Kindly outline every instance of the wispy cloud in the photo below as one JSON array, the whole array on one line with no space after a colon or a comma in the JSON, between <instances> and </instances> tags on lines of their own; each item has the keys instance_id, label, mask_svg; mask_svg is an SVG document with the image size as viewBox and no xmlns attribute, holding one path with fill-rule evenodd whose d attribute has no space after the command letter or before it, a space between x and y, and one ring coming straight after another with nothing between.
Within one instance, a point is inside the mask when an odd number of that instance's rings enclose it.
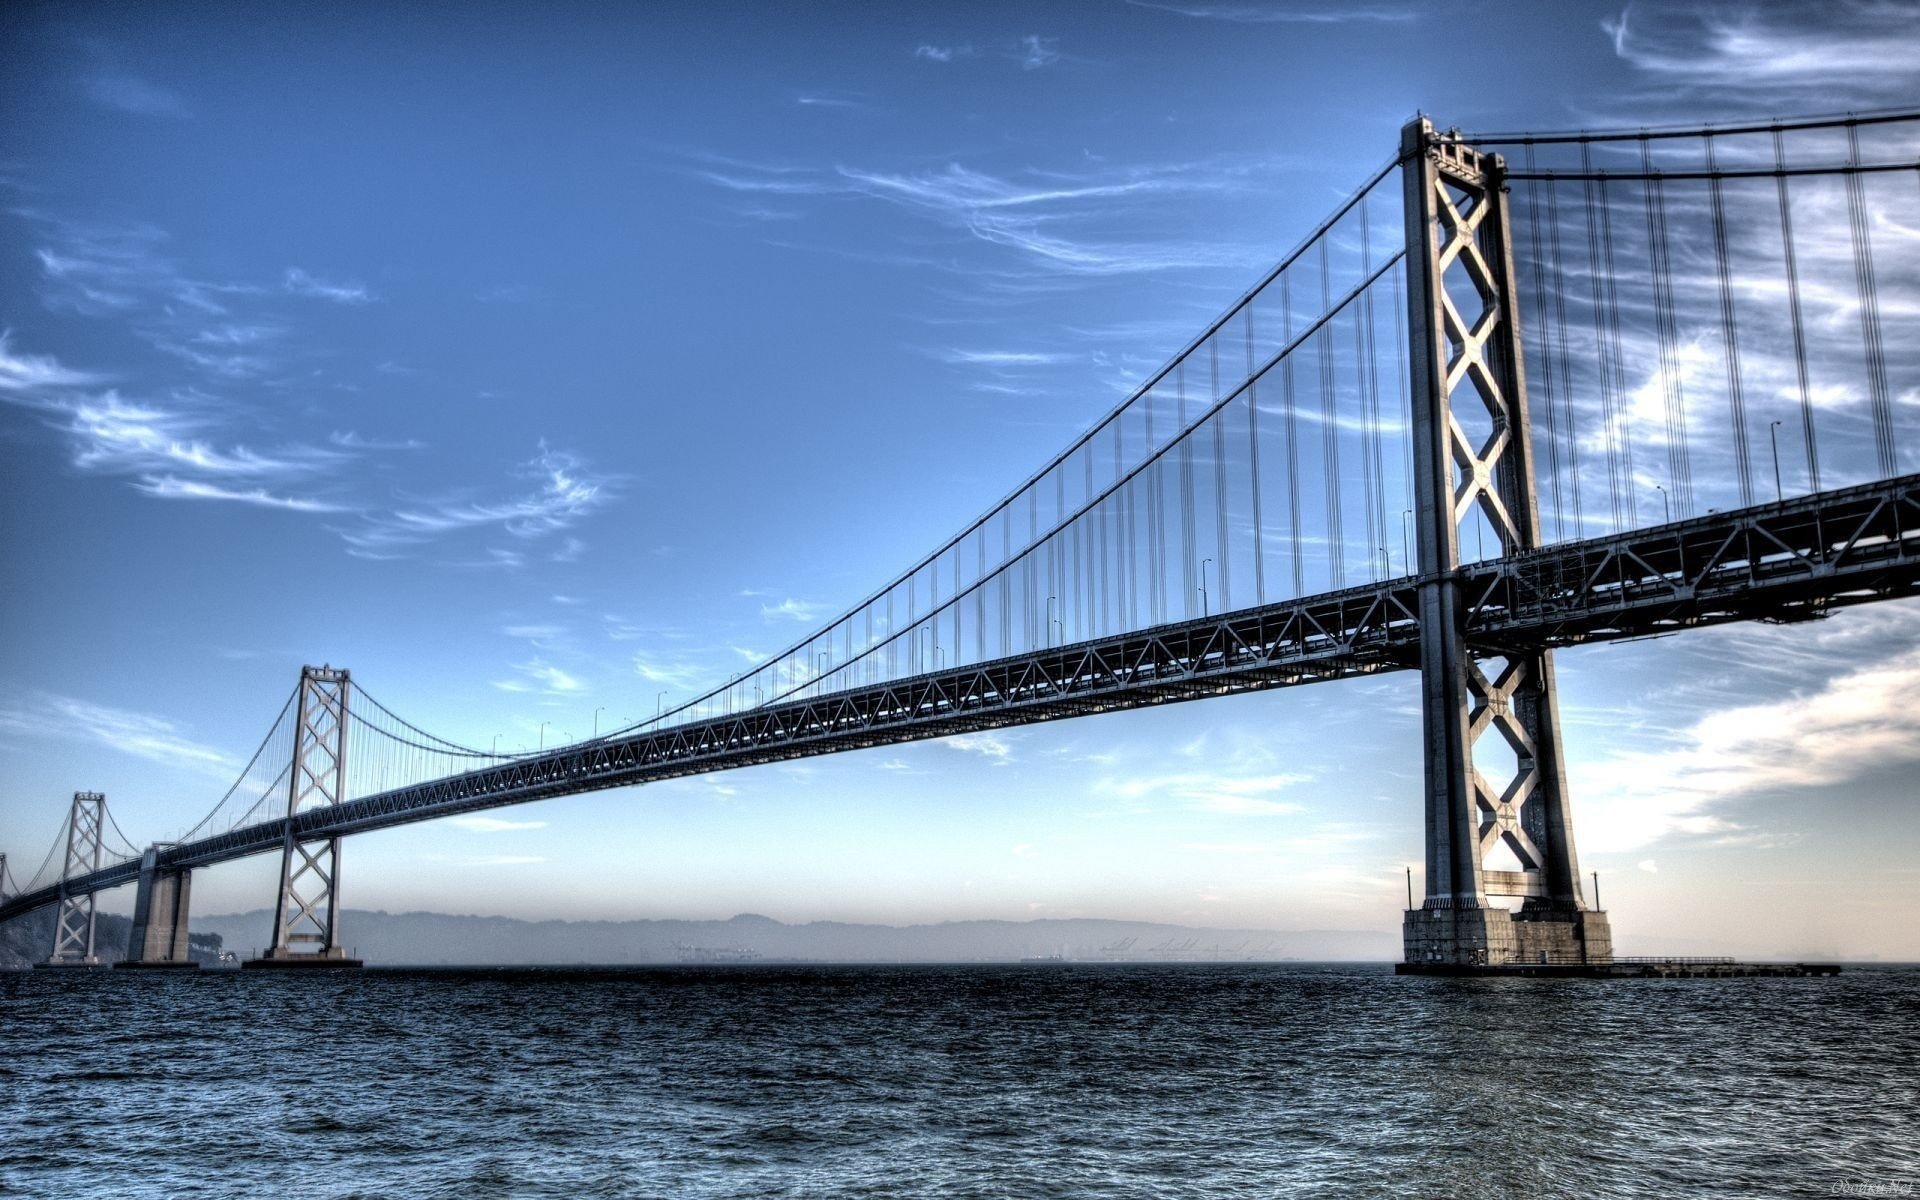
<instances>
[{"instance_id":1,"label":"wispy cloud","mask_svg":"<svg viewBox=\"0 0 1920 1200\"><path fill-rule=\"evenodd\" d=\"M344 506L309 497L275 495L262 488L234 488L211 483L168 476L144 476L133 484L137 491L161 499L210 500L232 502L305 513L335 513L349 511Z\"/></svg>"},{"instance_id":2,"label":"wispy cloud","mask_svg":"<svg viewBox=\"0 0 1920 1200\"><path fill-rule=\"evenodd\" d=\"M1906 0L1837 0L1816 5L1695 6L1630 4L1602 24L1620 58L1664 84L1706 91L1722 98L1804 100L1835 108L1842 97L1907 99L1920 80L1920 6Z\"/></svg>"},{"instance_id":3,"label":"wispy cloud","mask_svg":"<svg viewBox=\"0 0 1920 1200\"><path fill-rule=\"evenodd\" d=\"M1137 801L1159 796L1172 798L1197 810L1230 815L1285 815L1303 811L1300 804L1275 798L1277 794L1309 780L1308 776L1285 772L1249 776L1201 771L1128 778L1110 786L1121 797Z\"/></svg>"},{"instance_id":4,"label":"wispy cloud","mask_svg":"<svg viewBox=\"0 0 1920 1200\"><path fill-rule=\"evenodd\" d=\"M231 778L240 765L228 754L185 737L177 724L164 718L49 693L30 693L0 702L0 734L85 742L149 761L214 777Z\"/></svg>"},{"instance_id":5,"label":"wispy cloud","mask_svg":"<svg viewBox=\"0 0 1920 1200\"><path fill-rule=\"evenodd\" d=\"M976 52L972 46L964 44L943 46L926 43L921 43L913 50L913 56L919 59L942 63L975 56Z\"/></svg>"},{"instance_id":6,"label":"wispy cloud","mask_svg":"<svg viewBox=\"0 0 1920 1200\"><path fill-rule=\"evenodd\" d=\"M1194 18L1244 24L1299 24L1392 23L1413 21L1418 14L1407 8L1327 5L1313 6L1281 2L1274 3L1204 4L1155 3L1150 0L1126 0L1130 5Z\"/></svg>"},{"instance_id":7,"label":"wispy cloud","mask_svg":"<svg viewBox=\"0 0 1920 1200\"><path fill-rule=\"evenodd\" d=\"M981 351L958 349L948 349L938 353L942 361L957 365L979 365L1013 367L1053 365L1079 361L1080 355L1051 352L1000 351Z\"/></svg>"},{"instance_id":8,"label":"wispy cloud","mask_svg":"<svg viewBox=\"0 0 1920 1200\"><path fill-rule=\"evenodd\" d=\"M548 822L541 820L515 820L479 815L465 815L446 818L446 825L476 833L493 833L537 830L547 827Z\"/></svg>"},{"instance_id":9,"label":"wispy cloud","mask_svg":"<svg viewBox=\"0 0 1920 1200\"><path fill-rule=\"evenodd\" d=\"M954 750L981 756L1001 765L1009 763L1013 755L1013 746L1007 739L992 733L952 735L939 743Z\"/></svg>"},{"instance_id":10,"label":"wispy cloud","mask_svg":"<svg viewBox=\"0 0 1920 1200\"><path fill-rule=\"evenodd\" d=\"M695 665L684 663L662 663L637 655L632 660L635 673L647 681L682 690L691 689L710 677L710 673Z\"/></svg>"},{"instance_id":11,"label":"wispy cloud","mask_svg":"<svg viewBox=\"0 0 1920 1200\"><path fill-rule=\"evenodd\" d=\"M369 289L360 283L327 281L299 268L288 268L283 277L283 287L290 294L345 304L364 304L376 298Z\"/></svg>"},{"instance_id":12,"label":"wispy cloud","mask_svg":"<svg viewBox=\"0 0 1920 1200\"><path fill-rule=\"evenodd\" d=\"M738 160L711 160L693 173L710 183L740 193L790 197L861 197L884 202L991 245L1015 251L1027 263L1055 275L1115 275L1201 267L1240 266L1261 257L1248 249L1209 242L1130 236L1130 231L1165 228L1171 205L1183 198L1236 194L1249 188L1269 164L1251 159L1101 168L1095 171L1026 171L1019 177L996 175L955 162L933 169L898 171L841 165L828 170L746 163Z\"/></svg>"},{"instance_id":13,"label":"wispy cloud","mask_svg":"<svg viewBox=\"0 0 1920 1200\"><path fill-rule=\"evenodd\" d=\"M761 606L761 615L764 620L789 619L802 622L813 621L822 615L823 609L817 604L788 597L776 604Z\"/></svg>"},{"instance_id":14,"label":"wispy cloud","mask_svg":"<svg viewBox=\"0 0 1920 1200\"><path fill-rule=\"evenodd\" d=\"M538 692L550 696L578 695L588 690L585 682L558 667L539 659L514 665L513 669L519 674L520 678L493 681L493 686L502 691L512 693Z\"/></svg>"},{"instance_id":15,"label":"wispy cloud","mask_svg":"<svg viewBox=\"0 0 1920 1200\"><path fill-rule=\"evenodd\" d=\"M1050 66L1060 61L1061 56L1057 48L1059 39L1030 34L1020 39L1017 57L1023 69L1031 70Z\"/></svg>"},{"instance_id":16,"label":"wispy cloud","mask_svg":"<svg viewBox=\"0 0 1920 1200\"><path fill-rule=\"evenodd\" d=\"M482 500L459 496L412 503L389 512L369 514L361 526L338 531L352 549L373 554L388 553L466 531L497 529L516 537L530 539L565 530L606 504L612 495L612 478L593 474L579 457L541 443L537 454L514 473L535 483L535 490L506 500ZM518 552L505 552L518 560Z\"/></svg>"},{"instance_id":17,"label":"wispy cloud","mask_svg":"<svg viewBox=\"0 0 1920 1200\"><path fill-rule=\"evenodd\" d=\"M82 81L83 92L93 103L107 109L136 115L175 118L184 118L190 115L187 106L175 92L124 72L109 70L102 70L88 74Z\"/></svg>"},{"instance_id":18,"label":"wispy cloud","mask_svg":"<svg viewBox=\"0 0 1920 1200\"><path fill-rule=\"evenodd\" d=\"M50 356L19 354L11 346L11 330L0 331L0 390L12 392L35 392L50 389L84 387L102 381L105 377L94 373L66 367Z\"/></svg>"}]
</instances>

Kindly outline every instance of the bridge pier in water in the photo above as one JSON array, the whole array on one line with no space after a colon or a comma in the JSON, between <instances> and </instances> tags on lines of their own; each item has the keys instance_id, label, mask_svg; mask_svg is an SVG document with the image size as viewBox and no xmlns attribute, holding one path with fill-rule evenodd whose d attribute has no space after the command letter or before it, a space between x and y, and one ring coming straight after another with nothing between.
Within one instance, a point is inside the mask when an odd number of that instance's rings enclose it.
<instances>
[{"instance_id":1,"label":"bridge pier in water","mask_svg":"<svg viewBox=\"0 0 1920 1200\"><path fill-rule=\"evenodd\" d=\"M1533 550L1541 545L1503 159L1435 132L1424 117L1403 128L1402 163L1408 260L1414 475L1419 565L1418 601L1425 771L1426 896L1422 907L1407 911L1403 928L1406 969L1441 971L1526 963L1605 964L1613 959L1606 915L1588 907L1582 892L1564 772L1551 650L1468 643L1459 551L1464 521L1479 520L1497 536L1503 556ZM1518 912L1491 902L1519 898Z\"/></svg>"},{"instance_id":2,"label":"bridge pier in water","mask_svg":"<svg viewBox=\"0 0 1920 1200\"><path fill-rule=\"evenodd\" d=\"M198 968L190 956L188 923L191 871L186 869L167 869L159 866L159 847L149 847L142 856L127 958L114 965L118 968Z\"/></svg>"},{"instance_id":3,"label":"bridge pier in water","mask_svg":"<svg viewBox=\"0 0 1920 1200\"><path fill-rule=\"evenodd\" d=\"M340 868L340 837L301 838L298 827L301 812L333 807L345 798L348 711L350 679L347 669L303 667L297 702L294 750L288 793L288 814L271 946L263 957L245 962L248 968L348 968L362 966L361 961L347 957L339 937L338 885Z\"/></svg>"}]
</instances>

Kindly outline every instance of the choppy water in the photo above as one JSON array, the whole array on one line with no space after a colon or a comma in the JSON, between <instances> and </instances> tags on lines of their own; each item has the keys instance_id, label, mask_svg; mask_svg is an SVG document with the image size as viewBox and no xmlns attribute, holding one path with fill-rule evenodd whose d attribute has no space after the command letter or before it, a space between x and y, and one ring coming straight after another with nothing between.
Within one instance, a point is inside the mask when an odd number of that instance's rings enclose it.
<instances>
[{"instance_id":1,"label":"choppy water","mask_svg":"<svg viewBox=\"0 0 1920 1200\"><path fill-rule=\"evenodd\" d=\"M1633 982L1398 979L1379 966L1045 966L1009 967L682 968L605 971L372 971L344 975L0 973L0 1194L34 1196L1075 1196L1764 1196L1920 1193L1920 969L1856 969L1837 979Z\"/></svg>"}]
</instances>

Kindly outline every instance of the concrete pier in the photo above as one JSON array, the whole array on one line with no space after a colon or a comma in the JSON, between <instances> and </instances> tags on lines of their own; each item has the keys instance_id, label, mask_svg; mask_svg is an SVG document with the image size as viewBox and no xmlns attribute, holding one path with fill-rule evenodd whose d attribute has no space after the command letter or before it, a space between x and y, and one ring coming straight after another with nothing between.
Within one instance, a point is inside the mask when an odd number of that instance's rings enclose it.
<instances>
[{"instance_id":1,"label":"concrete pier","mask_svg":"<svg viewBox=\"0 0 1920 1200\"><path fill-rule=\"evenodd\" d=\"M149 848L142 859L127 960L114 965L121 968L157 968L194 969L199 965L190 958L188 921L190 890L190 872L186 870L164 870L158 864L158 848Z\"/></svg>"}]
</instances>

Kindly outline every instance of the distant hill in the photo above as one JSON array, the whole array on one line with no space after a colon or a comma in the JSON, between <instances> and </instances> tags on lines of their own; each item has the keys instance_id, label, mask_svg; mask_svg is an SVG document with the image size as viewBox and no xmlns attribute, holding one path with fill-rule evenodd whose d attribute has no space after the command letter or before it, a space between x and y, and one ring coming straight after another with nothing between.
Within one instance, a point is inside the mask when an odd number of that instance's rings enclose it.
<instances>
[{"instance_id":1,"label":"distant hill","mask_svg":"<svg viewBox=\"0 0 1920 1200\"><path fill-rule=\"evenodd\" d=\"M1004 961L1055 956L1077 961L1391 961L1401 954L1399 931L1291 931L1210 929L1158 923L1103 920L962 921L900 926L830 922L791 924L747 913L726 920L526 921L509 918L347 910L342 919L343 943L366 962L384 965L639 964L699 961L930 962ZM193 917L193 930L221 934L226 947L244 956L270 943L270 911Z\"/></svg>"}]
</instances>

